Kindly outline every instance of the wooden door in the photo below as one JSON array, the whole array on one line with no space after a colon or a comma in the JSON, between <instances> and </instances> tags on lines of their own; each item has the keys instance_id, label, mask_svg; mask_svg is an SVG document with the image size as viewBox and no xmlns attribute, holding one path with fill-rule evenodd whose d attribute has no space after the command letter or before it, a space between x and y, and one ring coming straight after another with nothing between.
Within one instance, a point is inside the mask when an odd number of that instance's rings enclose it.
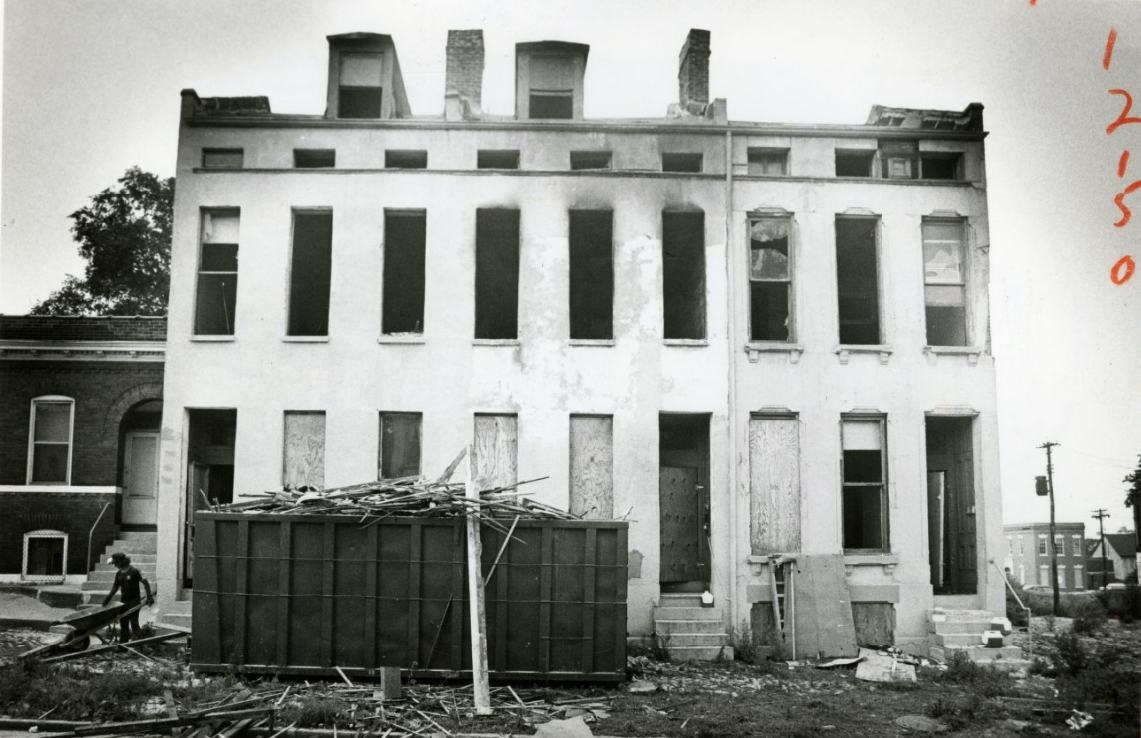
<instances>
[{"instance_id":1,"label":"wooden door","mask_svg":"<svg viewBox=\"0 0 1141 738\"><path fill-rule=\"evenodd\" d=\"M699 581L703 579L700 565L702 554L701 542L704 536L699 512L698 469L691 467L679 467L661 466L659 482L660 508L660 583Z\"/></svg>"},{"instance_id":2,"label":"wooden door","mask_svg":"<svg viewBox=\"0 0 1141 738\"><path fill-rule=\"evenodd\" d=\"M958 529L956 566L957 570L956 583L956 590L963 593L972 593L976 591L978 578L977 571L977 554L973 474L973 456L970 449L970 427L968 423L964 423L958 434L958 451L956 461L956 479L957 513L960 519Z\"/></svg>"},{"instance_id":3,"label":"wooden door","mask_svg":"<svg viewBox=\"0 0 1141 738\"><path fill-rule=\"evenodd\" d=\"M196 511L207 508L207 502L209 491L209 466L198 462L191 462L188 469L187 496L184 542L184 557L183 580L191 580L193 576L194 556L193 552L194 534L194 515Z\"/></svg>"},{"instance_id":4,"label":"wooden door","mask_svg":"<svg viewBox=\"0 0 1141 738\"><path fill-rule=\"evenodd\" d=\"M929 544L929 561L931 573L931 582L937 593L944 585L944 549L946 473L942 471L927 471L928 524Z\"/></svg>"},{"instance_id":5,"label":"wooden door","mask_svg":"<svg viewBox=\"0 0 1141 738\"><path fill-rule=\"evenodd\" d=\"M131 432L126 435L124 453L122 523L129 525L152 525L156 524L159 453L159 432Z\"/></svg>"}]
</instances>

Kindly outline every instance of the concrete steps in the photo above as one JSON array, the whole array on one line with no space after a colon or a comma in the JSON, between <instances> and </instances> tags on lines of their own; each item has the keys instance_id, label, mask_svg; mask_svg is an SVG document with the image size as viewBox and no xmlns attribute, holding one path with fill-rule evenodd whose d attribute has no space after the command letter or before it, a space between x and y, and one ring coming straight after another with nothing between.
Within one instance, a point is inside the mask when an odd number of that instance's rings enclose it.
<instances>
[{"instance_id":1,"label":"concrete steps","mask_svg":"<svg viewBox=\"0 0 1141 738\"><path fill-rule=\"evenodd\" d=\"M659 605L654 608L655 637L659 646L667 652L672 660L682 661L733 659L733 651L720 611L713 607L702 607L700 595L663 595Z\"/></svg>"},{"instance_id":2,"label":"concrete steps","mask_svg":"<svg viewBox=\"0 0 1141 738\"><path fill-rule=\"evenodd\" d=\"M1029 667L1029 661L1023 658L1022 648L1008 644L1008 636L1003 636L1001 647L986 646L983 635L988 631L1001 631L995 624L996 619L990 612L975 610L936 609L928 611L929 658L947 663L955 654L961 653L974 662L991 666L1006 671L1019 671Z\"/></svg>"},{"instance_id":3,"label":"concrete steps","mask_svg":"<svg viewBox=\"0 0 1141 738\"><path fill-rule=\"evenodd\" d=\"M174 601L157 613L155 622L157 626L182 631L190 632L192 619L192 599ZM192 598L192 593L187 593L187 596Z\"/></svg>"},{"instance_id":4,"label":"concrete steps","mask_svg":"<svg viewBox=\"0 0 1141 738\"><path fill-rule=\"evenodd\" d=\"M84 594L84 604L89 606L101 603L101 597L96 597L93 593L110 591L117 568L107 562L112 553L119 552L125 553L131 560L132 565L139 570L141 574L153 584L156 578L157 546L157 533L151 532L123 531L111 544L107 546L99 557L93 570L88 573L87 581L83 583L81 589Z\"/></svg>"}]
</instances>

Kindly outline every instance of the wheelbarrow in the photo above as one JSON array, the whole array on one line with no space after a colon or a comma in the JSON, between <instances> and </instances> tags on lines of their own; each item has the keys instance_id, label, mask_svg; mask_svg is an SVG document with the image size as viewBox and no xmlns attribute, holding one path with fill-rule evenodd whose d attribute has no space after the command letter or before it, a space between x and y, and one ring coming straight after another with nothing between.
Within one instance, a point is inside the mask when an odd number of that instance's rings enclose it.
<instances>
[{"instance_id":1,"label":"wheelbarrow","mask_svg":"<svg viewBox=\"0 0 1141 738\"><path fill-rule=\"evenodd\" d=\"M144 603L132 605L122 603L80 611L70 614L51 624L54 632L62 632L61 638L20 654L20 658L51 655L57 652L72 653L84 651L89 647L92 635L106 645L114 639L109 627L118 620L141 609Z\"/></svg>"}]
</instances>

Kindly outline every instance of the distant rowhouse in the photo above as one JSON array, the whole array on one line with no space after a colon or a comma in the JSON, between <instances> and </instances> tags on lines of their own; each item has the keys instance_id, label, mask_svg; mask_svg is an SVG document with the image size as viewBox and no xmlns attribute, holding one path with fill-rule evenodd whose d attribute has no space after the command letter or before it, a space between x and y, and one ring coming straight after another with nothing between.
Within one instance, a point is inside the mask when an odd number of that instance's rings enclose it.
<instances>
[{"instance_id":1,"label":"distant rowhouse","mask_svg":"<svg viewBox=\"0 0 1141 738\"><path fill-rule=\"evenodd\" d=\"M1005 565L1014 579L1024 586L1035 585L1052 586L1051 572L1050 523L1004 525L1003 530L1006 540ZM1085 523L1056 523L1054 540L1057 551L1058 571L1058 585L1060 590L1087 588L1088 574L1086 566L1084 535Z\"/></svg>"}]
</instances>

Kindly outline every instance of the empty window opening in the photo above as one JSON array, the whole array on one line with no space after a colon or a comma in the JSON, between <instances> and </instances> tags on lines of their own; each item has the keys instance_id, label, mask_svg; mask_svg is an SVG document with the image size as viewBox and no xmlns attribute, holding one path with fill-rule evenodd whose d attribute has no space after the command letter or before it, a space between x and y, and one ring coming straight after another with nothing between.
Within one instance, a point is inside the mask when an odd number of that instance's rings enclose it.
<instances>
[{"instance_id":1,"label":"empty window opening","mask_svg":"<svg viewBox=\"0 0 1141 738\"><path fill-rule=\"evenodd\" d=\"M884 427L883 418L845 418L842 423L843 515L843 547L845 551L871 551L882 552L888 550Z\"/></svg>"},{"instance_id":2,"label":"empty window opening","mask_svg":"<svg viewBox=\"0 0 1141 738\"><path fill-rule=\"evenodd\" d=\"M921 178L936 180L959 180L963 178L961 171L961 164L962 158L961 154L924 154L920 156Z\"/></svg>"},{"instance_id":3,"label":"empty window opening","mask_svg":"<svg viewBox=\"0 0 1141 738\"><path fill-rule=\"evenodd\" d=\"M933 346L967 346L966 293L964 253L964 225L962 221L939 221L929 220L922 223L926 334L927 344Z\"/></svg>"},{"instance_id":4,"label":"empty window opening","mask_svg":"<svg viewBox=\"0 0 1141 738\"><path fill-rule=\"evenodd\" d=\"M338 96L338 117L354 119L375 119L381 117L382 101L382 87L383 55L372 53L352 53L340 55L340 62Z\"/></svg>"},{"instance_id":5,"label":"empty window opening","mask_svg":"<svg viewBox=\"0 0 1141 738\"><path fill-rule=\"evenodd\" d=\"M418 413L395 413L381 412L379 421L378 472L378 479L391 479L419 475L421 467L421 437L422 415Z\"/></svg>"},{"instance_id":6,"label":"empty window opening","mask_svg":"<svg viewBox=\"0 0 1141 738\"><path fill-rule=\"evenodd\" d=\"M477 154L477 169L494 169L515 170L519 169L519 150L479 150Z\"/></svg>"},{"instance_id":7,"label":"empty window opening","mask_svg":"<svg viewBox=\"0 0 1141 738\"><path fill-rule=\"evenodd\" d=\"M474 469L474 480L480 491L513 485L517 482L518 417L513 414L475 414L474 419L474 441L472 445L472 462Z\"/></svg>"},{"instance_id":8,"label":"empty window opening","mask_svg":"<svg viewBox=\"0 0 1141 738\"><path fill-rule=\"evenodd\" d=\"M881 343L878 283L877 248L878 219L866 217L856 218L837 218L836 223L839 321L839 339L841 344L852 345L876 345Z\"/></svg>"},{"instance_id":9,"label":"empty window opening","mask_svg":"<svg viewBox=\"0 0 1141 738\"><path fill-rule=\"evenodd\" d=\"M27 479L27 484L70 484L70 478L74 416L74 400L66 397L46 397L32 400L30 443Z\"/></svg>"},{"instance_id":10,"label":"empty window opening","mask_svg":"<svg viewBox=\"0 0 1141 738\"><path fill-rule=\"evenodd\" d=\"M428 152L425 150L385 150L385 167L396 169L426 169L428 160Z\"/></svg>"},{"instance_id":11,"label":"empty window opening","mask_svg":"<svg viewBox=\"0 0 1141 738\"><path fill-rule=\"evenodd\" d=\"M663 233L662 248L663 270L663 336L667 339L705 339L705 279L704 212L663 212Z\"/></svg>"},{"instance_id":12,"label":"empty window opening","mask_svg":"<svg viewBox=\"0 0 1141 738\"><path fill-rule=\"evenodd\" d=\"M551 56L531 56L529 66L530 83L529 98L529 119L573 119L574 77L574 63L570 56L553 55Z\"/></svg>"},{"instance_id":13,"label":"empty window opening","mask_svg":"<svg viewBox=\"0 0 1141 738\"><path fill-rule=\"evenodd\" d=\"M239 214L237 210L222 211L205 211L202 215L201 246L200 250L195 321L195 335L234 335L238 263Z\"/></svg>"},{"instance_id":14,"label":"empty window opening","mask_svg":"<svg viewBox=\"0 0 1141 738\"><path fill-rule=\"evenodd\" d=\"M869 178L873 176L872 168L875 154L874 150L848 150L839 149L835 150L836 177L858 177Z\"/></svg>"},{"instance_id":15,"label":"empty window opening","mask_svg":"<svg viewBox=\"0 0 1141 738\"><path fill-rule=\"evenodd\" d=\"M788 149L748 148L748 167L747 172L749 176L784 176L788 174Z\"/></svg>"},{"instance_id":16,"label":"empty window opening","mask_svg":"<svg viewBox=\"0 0 1141 738\"><path fill-rule=\"evenodd\" d=\"M510 209L478 209L476 228L475 339L516 339L518 335L519 234L519 211Z\"/></svg>"},{"instance_id":17,"label":"empty window opening","mask_svg":"<svg viewBox=\"0 0 1141 738\"><path fill-rule=\"evenodd\" d=\"M294 211L288 330L288 336L328 336L331 271L331 257L333 214L329 211Z\"/></svg>"},{"instance_id":18,"label":"empty window opening","mask_svg":"<svg viewBox=\"0 0 1141 738\"><path fill-rule=\"evenodd\" d=\"M382 334L419 333L423 332L425 298L425 269L426 213L422 211L385 211L385 224L383 270Z\"/></svg>"},{"instance_id":19,"label":"empty window opening","mask_svg":"<svg viewBox=\"0 0 1141 738\"><path fill-rule=\"evenodd\" d=\"M186 516L185 521L187 535L183 540L182 557L181 561L183 586L190 587L193 583L194 555L194 515L196 511L209 510L213 504L226 504L233 501L234 481L234 465L237 410L199 409L187 409L188 427L186 454Z\"/></svg>"},{"instance_id":20,"label":"empty window opening","mask_svg":"<svg viewBox=\"0 0 1141 738\"><path fill-rule=\"evenodd\" d=\"M239 169L243 167L244 152L242 148L230 149L209 148L203 149L202 156L202 168Z\"/></svg>"},{"instance_id":21,"label":"empty window opening","mask_svg":"<svg viewBox=\"0 0 1141 738\"><path fill-rule=\"evenodd\" d=\"M331 168L335 167L335 150L331 149L294 149L294 168Z\"/></svg>"},{"instance_id":22,"label":"empty window opening","mask_svg":"<svg viewBox=\"0 0 1141 738\"><path fill-rule=\"evenodd\" d=\"M918 144L913 140L884 140L879 142L882 173L883 179L917 179L919 175Z\"/></svg>"},{"instance_id":23,"label":"empty window opening","mask_svg":"<svg viewBox=\"0 0 1141 738\"><path fill-rule=\"evenodd\" d=\"M749 269L750 287L750 341L792 341L791 318L792 274L790 243L791 221L786 218L763 218L749 221L750 237Z\"/></svg>"},{"instance_id":24,"label":"empty window opening","mask_svg":"<svg viewBox=\"0 0 1141 738\"><path fill-rule=\"evenodd\" d=\"M572 514L581 516L585 519L613 519L613 415L570 415L570 472L569 509Z\"/></svg>"},{"instance_id":25,"label":"empty window opening","mask_svg":"<svg viewBox=\"0 0 1141 738\"><path fill-rule=\"evenodd\" d=\"M68 534L57 530L42 529L23 534L23 563L20 580L38 583L64 583L67 572L68 544Z\"/></svg>"},{"instance_id":26,"label":"empty window opening","mask_svg":"<svg viewBox=\"0 0 1141 738\"><path fill-rule=\"evenodd\" d=\"M572 151L570 154L570 166L571 170L599 170L612 168L612 152L608 151Z\"/></svg>"},{"instance_id":27,"label":"empty window opening","mask_svg":"<svg viewBox=\"0 0 1141 738\"><path fill-rule=\"evenodd\" d=\"M570 210L569 253L570 339L613 339L613 295L614 285L612 229L612 210Z\"/></svg>"},{"instance_id":28,"label":"empty window opening","mask_svg":"<svg viewBox=\"0 0 1141 738\"><path fill-rule=\"evenodd\" d=\"M699 153L662 153L662 172L690 173L701 173L703 170L703 154Z\"/></svg>"},{"instance_id":29,"label":"empty window opening","mask_svg":"<svg viewBox=\"0 0 1141 738\"><path fill-rule=\"evenodd\" d=\"M283 464L283 486L293 489L307 486L319 489L324 487L324 477L326 420L324 411L284 411Z\"/></svg>"}]
</instances>

